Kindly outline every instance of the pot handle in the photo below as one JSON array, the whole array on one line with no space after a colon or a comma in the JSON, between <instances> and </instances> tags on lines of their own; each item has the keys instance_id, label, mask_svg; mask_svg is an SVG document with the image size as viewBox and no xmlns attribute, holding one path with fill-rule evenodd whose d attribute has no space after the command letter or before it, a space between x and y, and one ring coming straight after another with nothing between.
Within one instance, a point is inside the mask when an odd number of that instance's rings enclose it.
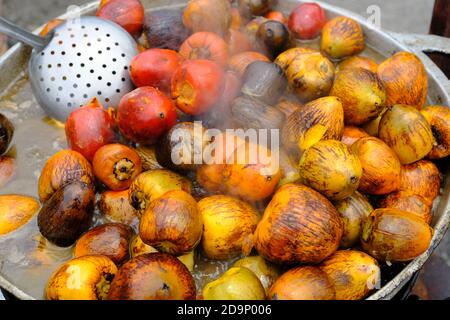
<instances>
[{"instance_id":1,"label":"pot handle","mask_svg":"<svg viewBox=\"0 0 450 320\"><path fill-rule=\"evenodd\" d=\"M434 35L410 34L406 34L391 32L392 37L416 51L427 52L437 52L446 54L450 54L450 38L443 37Z\"/></svg>"},{"instance_id":2,"label":"pot handle","mask_svg":"<svg viewBox=\"0 0 450 320\"><path fill-rule=\"evenodd\" d=\"M30 32L16 25L4 18L0 16L0 33L3 33L8 36L14 39L24 43L35 48L40 52L46 46L50 39L48 38L41 37Z\"/></svg>"}]
</instances>

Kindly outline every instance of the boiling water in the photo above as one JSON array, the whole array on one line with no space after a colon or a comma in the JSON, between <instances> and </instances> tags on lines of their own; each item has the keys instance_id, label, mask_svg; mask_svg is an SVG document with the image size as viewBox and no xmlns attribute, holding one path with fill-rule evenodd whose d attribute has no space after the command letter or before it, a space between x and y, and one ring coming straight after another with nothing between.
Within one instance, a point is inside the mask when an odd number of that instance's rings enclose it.
<instances>
[{"instance_id":1,"label":"boiling water","mask_svg":"<svg viewBox=\"0 0 450 320\"><path fill-rule=\"evenodd\" d=\"M9 94L0 101L0 111L12 121L15 127L15 131L13 145L8 154L16 159L17 165L17 172L15 178L0 190L0 194L19 194L32 196L37 198L37 191L38 179L42 168L49 157L58 151L67 147L65 135L63 126L47 118L33 97L29 83L25 77L19 79ZM19 288L28 294L36 298L44 298L44 288L52 272L65 262L72 258L73 248L60 248L45 240L39 233L35 216L30 222L21 228L7 235L0 237L0 273ZM205 283L216 278L227 269L234 260L225 262L215 261L210 261L197 254L194 274L199 291ZM93 224L97 225L105 222L101 214L96 210Z\"/></svg>"}]
</instances>

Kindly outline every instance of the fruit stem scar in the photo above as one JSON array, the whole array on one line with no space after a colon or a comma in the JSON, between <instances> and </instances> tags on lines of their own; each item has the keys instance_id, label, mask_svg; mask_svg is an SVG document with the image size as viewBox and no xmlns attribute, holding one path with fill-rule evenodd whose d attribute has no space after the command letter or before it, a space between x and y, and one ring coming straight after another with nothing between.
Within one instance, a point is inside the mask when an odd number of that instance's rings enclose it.
<instances>
[{"instance_id":1,"label":"fruit stem scar","mask_svg":"<svg viewBox=\"0 0 450 320\"><path fill-rule=\"evenodd\" d=\"M195 95L195 92L192 85L187 81L183 81L183 82L179 84L177 89L178 93L179 93L177 97L178 102L187 105L191 104L194 99Z\"/></svg>"},{"instance_id":2,"label":"fruit stem scar","mask_svg":"<svg viewBox=\"0 0 450 320\"><path fill-rule=\"evenodd\" d=\"M132 175L134 171L134 163L130 160L126 158L123 158L115 163L114 168L114 174L117 179L117 180L122 181L128 180Z\"/></svg>"}]
</instances>

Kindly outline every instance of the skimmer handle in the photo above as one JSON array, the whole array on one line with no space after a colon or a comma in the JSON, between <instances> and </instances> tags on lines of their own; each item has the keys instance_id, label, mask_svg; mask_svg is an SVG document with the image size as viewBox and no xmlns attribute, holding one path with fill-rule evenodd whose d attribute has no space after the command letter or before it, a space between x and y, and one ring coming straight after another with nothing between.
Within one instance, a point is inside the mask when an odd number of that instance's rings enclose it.
<instances>
[{"instance_id":1,"label":"skimmer handle","mask_svg":"<svg viewBox=\"0 0 450 320\"><path fill-rule=\"evenodd\" d=\"M49 39L42 37L36 35L14 24L2 17L0 17L0 32L12 38L35 48L36 50L41 51L47 44Z\"/></svg>"}]
</instances>

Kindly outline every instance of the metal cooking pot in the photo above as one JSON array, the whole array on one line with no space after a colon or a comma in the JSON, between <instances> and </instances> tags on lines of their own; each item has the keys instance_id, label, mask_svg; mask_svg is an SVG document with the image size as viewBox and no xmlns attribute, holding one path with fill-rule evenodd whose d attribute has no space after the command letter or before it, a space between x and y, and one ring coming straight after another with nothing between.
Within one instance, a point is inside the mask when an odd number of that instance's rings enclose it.
<instances>
[{"instance_id":1,"label":"metal cooking pot","mask_svg":"<svg viewBox=\"0 0 450 320\"><path fill-rule=\"evenodd\" d=\"M450 54L450 39L434 36L410 35L391 33L381 30L369 23L362 17L351 12L325 3L321 3L329 18L340 15L348 16L358 21L363 27L368 46L374 50L383 57L388 57L398 51L411 51L418 55L426 67L429 78L429 103L446 105L450 107L450 82L442 72L422 51L440 52ZM432 253L444 236L450 221L450 179L445 179L442 195L435 205L433 226L435 231L430 247L426 252L405 266L396 276L368 298L369 300L390 299L396 295L422 266ZM23 73L30 55L30 49L18 44L13 47L0 58L0 88L1 96L9 95L14 88L14 84ZM25 291L18 286L16 278L7 277L3 271L2 263L3 257L0 249L0 286L7 290L20 299L35 299L39 296ZM166 7L177 7L182 6L188 1L176 0L142 0L147 9ZM287 12L291 10L301 1L289 0L279 0L278 9ZM96 1L80 7L80 14L89 15L94 13L100 1ZM31 180L29 189L15 191L21 193L27 193L26 190L34 190L28 192L35 196L37 186ZM449 160L442 171L446 177L450 174ZM16 139L16 144L29 142L34 138L24 139ZM49 152L51 148L43 149L36 152ZM67 14L58 17L62 19L67 18ZM42 155L44 160L50 153ZM37 105L30 107L38 109ZM4 111L0 105L0 112ZM40 166L36 165L33 170Z\"/></svg>"}]
</instances>

